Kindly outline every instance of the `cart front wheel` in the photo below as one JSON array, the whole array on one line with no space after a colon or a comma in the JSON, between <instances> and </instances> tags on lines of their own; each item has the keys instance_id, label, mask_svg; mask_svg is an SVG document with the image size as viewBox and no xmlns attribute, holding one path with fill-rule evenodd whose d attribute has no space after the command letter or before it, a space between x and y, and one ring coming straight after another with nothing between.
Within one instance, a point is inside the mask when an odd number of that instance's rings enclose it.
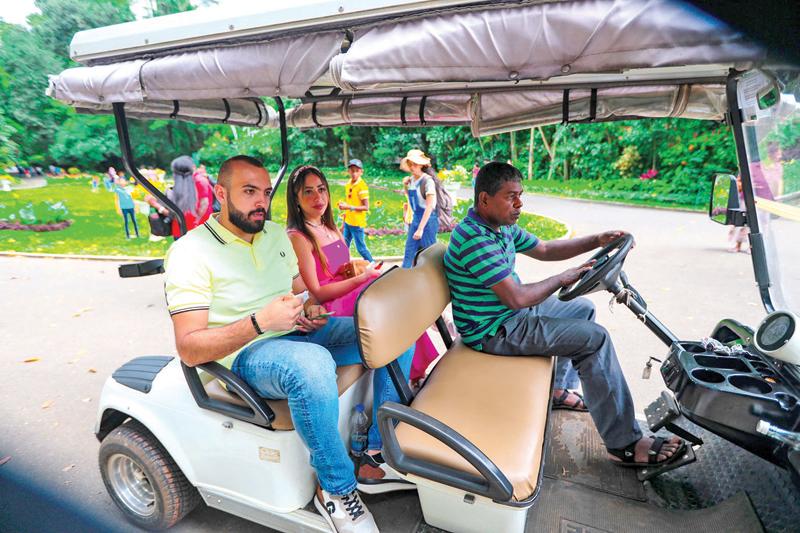
<instances>
[{"instance_id":1,"label":"cart front wheel","mask_svg":"<svg viewBox=\"0 0 800 533\"><path fill-rule=\"evenodd\" d=\"M130 421L112 431L101 443L99 455L99 466L104 483L109 494L128 520L145 529L154 530L166 529L174 525L195 508L201 500L198 492L188 481L170 456L154 436L140 424Z\"/></svg>"}]
</instances>

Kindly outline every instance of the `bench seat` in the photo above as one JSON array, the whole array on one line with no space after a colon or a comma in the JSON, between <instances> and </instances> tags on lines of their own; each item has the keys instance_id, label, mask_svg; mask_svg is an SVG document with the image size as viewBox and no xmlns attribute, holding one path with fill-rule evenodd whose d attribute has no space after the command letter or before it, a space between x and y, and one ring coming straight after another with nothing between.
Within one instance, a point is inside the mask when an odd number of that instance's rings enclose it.
<instances>
[{"instance_id":1,"label":"bench seat","mask_svg":"<svg viewBox=\"0 0 800 533\"><path fill-rule=\"evenodd\" d=\"M287 400L271 400L267 399L266 402L275 414L275 419L271 425L272 429L287 431L294 430L293 424ZM349 365L336 368L338 393L339 397L356 382L367 370L361 365ZM245 407L248 406L238 395L225 389L218 379L209 379L205 384L205 390L210 398Z\"/></svg>"},{"instance_id":2,"label":"bench seat","mask_svg":"<svg viewBox=\"0 0 800 533\"><path fill-rule=\"evenodd\" d=\"M423 387L411 403L411 407L440 421L459 433L483 452L505 475L513 486L513 501L524 501L534 496L539 482L551 392L553 359L548 357L520 357L491 355L479 352L457 342L440 360ZM477 470L453 450L432 436L401 422L396 429L397 439L404 453L409 456L477 475Z\"/></svg>"}]
</instances>

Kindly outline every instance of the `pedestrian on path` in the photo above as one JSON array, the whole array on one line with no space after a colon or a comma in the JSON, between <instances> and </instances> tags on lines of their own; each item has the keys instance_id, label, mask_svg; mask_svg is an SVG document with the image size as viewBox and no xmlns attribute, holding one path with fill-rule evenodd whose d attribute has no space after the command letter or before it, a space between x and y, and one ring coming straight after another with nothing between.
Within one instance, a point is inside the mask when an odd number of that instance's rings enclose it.
<instances>
[{"instance_id":1,"label":"pedestrian on path","mask_svg":"<svg viewBox=\"0 0 800 533\"><path fill-rule=\"evenodd\" d=\"M368 187L363 177L363 165L360 159L351 159L348 164L348 172L350 179L345 186L345 200L339 202L338 207L344 214L343 235L346 246L349 248L351 242L355 240L356 249L363 259L372 262L373 258L366 245L365 238L366 214L369 208L369 194Z\"/></svg>"},{"instance_id":2,"label":"pedestrian on path","mask_svg":"<svg viewBox=\"0 0 800 533\"><path fill-rule=\"evenodd\" d=\"M421 150L411 149L401 161L400 169L410 172L410 176L403 178L403 184L413 216L412 223L409 225L402 268L411 268L415 256L418 251L435 243L439 225L435 211L436 205L436 188L432 177L425 172L431 168L431 160ZM424 198L422 191L426 191Z\"/></svg>"},{"instance_id":3,"label":"pedestrian on path","mask_svg":"<svg viewBox=\"0 0 800 533\"><path fill-rule=\"evenodd\" d=\"M119 211L122 215L124 224L124 228L127 240L131 238L130 233L128 219L130 218L136 238L140 237L139 236L138 228L135 216L135 205L130 193L124 188L127 184L124 178L118 178L112 190L116 195L116 201Z\"/></svg>"}]
</instances>

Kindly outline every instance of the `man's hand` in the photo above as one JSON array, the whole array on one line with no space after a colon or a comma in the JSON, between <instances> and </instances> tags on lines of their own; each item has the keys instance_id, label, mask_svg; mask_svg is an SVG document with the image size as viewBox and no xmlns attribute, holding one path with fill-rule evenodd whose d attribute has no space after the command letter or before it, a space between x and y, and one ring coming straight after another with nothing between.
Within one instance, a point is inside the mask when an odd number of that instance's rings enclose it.
<instances>
[{"instance_id":1,"label":"man's hand","mask_svg":"<svg viewBox=\"0 0 800 533\"><path fill-rule=\"evenodd\" d=\"M596 247L601 248L614 241L628 234L627 232L620 230L613 230L600 233L595 236L596 242Z\"/></svg>"},{"instance_id":2,"label":"man's hand","mask_svg":"<svg viewBox=\"0 0 800 533\"><path fill-rule=\"evenodd\" d=\"M294 329L298 319L301 315L303 307L302 300L290 294L287 294L276 298L256 313L256 319L263 331L289 331Z\"/></svg>"},{"instance_id":3,"label":"man's hand","mask_svg":"<svg viewBox=\"0 0 800 533\"><path fill-rule=\"evenodd\" d=\"M302 315L298 317L296 324L296 329L304 332L308 332L316 330L324 326L328 321L328 317L321 317L320 315L327 313L326 309L321 305L313 304L306 306L305 316Z\"/></svg>"},{"instance_id":4,"label":"man's hand","mask_svg":"<svg viewBox=\"0 0 800 533\"><path fill-rule=\"evenodd\" d=\"M580 279L583 274L591 269L596 262L596 260L590 260L577 267L571 268L561 273L558 277L559 282L562 287L567 287L573 284Z\"/></svg>"}]
</instances>

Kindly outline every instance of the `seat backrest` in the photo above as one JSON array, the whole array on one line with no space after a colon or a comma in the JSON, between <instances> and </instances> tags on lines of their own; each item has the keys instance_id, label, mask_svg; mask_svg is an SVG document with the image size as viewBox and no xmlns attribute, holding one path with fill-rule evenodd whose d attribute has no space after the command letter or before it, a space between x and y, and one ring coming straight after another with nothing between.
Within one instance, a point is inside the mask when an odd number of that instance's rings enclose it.
<instances>
[{"instance_id":1,"label":"seat backrest","mask_svg":"<svg viewBox=\"0 0 800 533\"><path fill-rule=\"evenodd\" d=\"M355 318L360 350L365 365L371 368L380 368L392 362L415 342L429 326L436 321L450 301L450 293L444 271L443 259L446 248L442 243L436 243L419 254L416 265L410 269L394 268L373 282L360 296L356 304Z\"/></svg>"}]
</instances>

